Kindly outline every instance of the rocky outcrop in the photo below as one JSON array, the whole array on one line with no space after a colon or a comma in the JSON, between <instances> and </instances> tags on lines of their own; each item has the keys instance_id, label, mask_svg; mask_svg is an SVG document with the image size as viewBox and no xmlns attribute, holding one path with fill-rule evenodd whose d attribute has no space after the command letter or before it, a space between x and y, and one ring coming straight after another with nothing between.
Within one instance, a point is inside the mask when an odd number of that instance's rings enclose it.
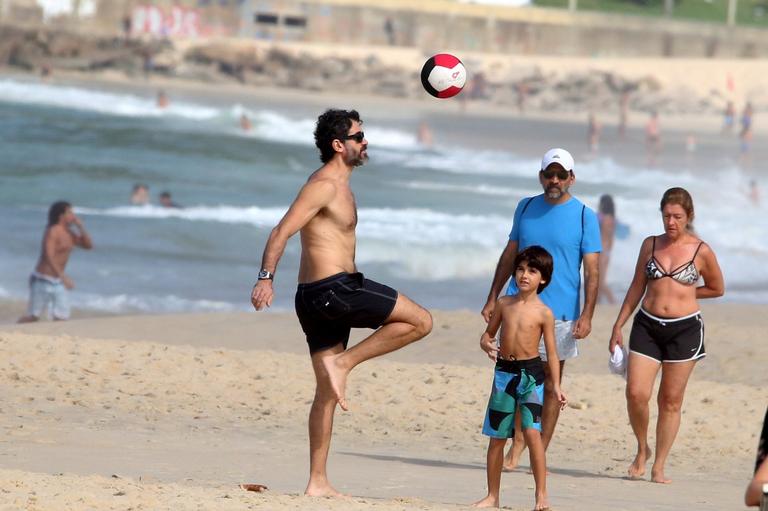
<instances>
[{"instance_id":1,"label":"rocky outcrop","mask_svg":"<svg viewBox=\"0 0 768 511\"><path fill-rule=\"evenodd\" d=\"M384 64L374 55L356 58L318 56L276 48L262 49L246 41L216 40L196 45L185 50L177 48L169 41L126 40L119 38L100 38L53 29L26 29L0 26L0 64L34 71L53 72L57 69L89 72L107 69L121 70L127 74L160 73L167 76L210 82L237 81L245 85L293 88L314 91L328 90L408 98L424 97L418 70ZM631 93L629 109L644 111L656 110L667 113L720 112L726 100L715 90L703 98L686 90L666 91L661 83L651 77L630 79L611 72L586 70L565 75L546 74L534 67L509 71L506 76L485 77L483 73L476 73L461 97L465 100L520 107L532 110L569 112L617 110L620 95L626 91Z\"/></svg>"},{"instance_id":2,"label":"rocky outcrop","mask_svg":"<svg viewBox=\"0 0 768 511\"><path fill-rule=\"evenodd\" d=\"M4 25L0 29L0 65L7 65L32 71L45 69L49 70L62 69L82 71L90 71L109 68L124 70L128 72L142 70L147 59L160 52L167 44L155 42L146 43L137 41L128 41L117 38L103 38L89 37L62 30L48 29L27 29Z\"/></svg>"}]
</instances>

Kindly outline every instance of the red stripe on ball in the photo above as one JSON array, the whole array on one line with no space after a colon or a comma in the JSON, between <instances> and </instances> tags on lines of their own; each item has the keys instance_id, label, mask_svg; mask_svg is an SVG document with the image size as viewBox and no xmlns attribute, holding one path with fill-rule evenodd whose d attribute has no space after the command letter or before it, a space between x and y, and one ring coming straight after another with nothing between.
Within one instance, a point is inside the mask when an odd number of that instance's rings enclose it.
<instances>
[{"instance_id":1,"label":"red stripe on ball","mask_svg":"<svg viewBox=\"0 0 768 511\"><path fill-rule=\"evenodd\" d=\"M455 86L452 86L442 91L439 91L437 97L442 98L449 98L455 96L463 89Z\"/></svg>"},{"instance_id":2,"label":"red stripe on ball","mask_svg":"<svg viewBox=\"0 0 768 511\"><path fill-rule=\"evenodd\" d=\"M449 54L438 54L433 57L436 66L446 67L450 69L461 63L460 60L453 55Z\"/></svg>"}]
</instances>

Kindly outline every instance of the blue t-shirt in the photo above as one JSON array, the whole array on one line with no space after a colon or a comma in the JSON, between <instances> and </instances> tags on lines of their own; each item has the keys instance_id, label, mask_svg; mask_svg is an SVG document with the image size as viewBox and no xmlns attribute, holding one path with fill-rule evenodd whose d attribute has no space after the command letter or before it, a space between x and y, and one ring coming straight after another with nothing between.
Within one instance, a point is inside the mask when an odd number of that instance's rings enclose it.
<instances>
[{"instance_id":1,"label":"blue t-shirt","mask_svg":"<svg viewBox=\"0 0 768 511\"><path fill-rule=\"evenodd\" d=\"M514 216L513 224L509 239L518 243L518 252L532 245L542 246L552 255L554 266L552 280L539 296L544 303L552 310L556 320L570 321L580 317L581 262L583 254L601 252L601 239L598 220L595 212L573 197L563 204L549 205L542 194L531 198L525 198L518 203ZM507 291L508 295L517 293L513 270L513 277L510 281Z\"/></svg>"}]
</instances>

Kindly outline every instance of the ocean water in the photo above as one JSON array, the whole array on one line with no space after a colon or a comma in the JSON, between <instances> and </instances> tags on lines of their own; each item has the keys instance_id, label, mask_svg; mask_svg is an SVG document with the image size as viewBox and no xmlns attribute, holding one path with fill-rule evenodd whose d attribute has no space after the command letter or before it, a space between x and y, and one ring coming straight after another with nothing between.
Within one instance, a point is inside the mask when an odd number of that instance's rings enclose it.
<instances>
[{"instance_id":1,"label":"ocean water","mask_svg":"<svg viewBox=\"0 0 768 511\"><path fill-rule=\"evenodd\" d=\"M74 251L67 270L77 284L72 299L74 306L119 313L246 310L266 238L312 170L320 164L312 139L316 110L273 106L247 109L243 105L174 100L166 110L156 109L153 97L0 78L0 229L0 299L27 299L27 278L37 259L48 206L60 198L72 202L94 239L94 251ZM359 207L357 264L368 277L387 283L431 308L481 308L499 255L505 245L516 203L523 197L541 192L536 178L537 160L502 150L480 150L459 144L424 149L417 143L412 125L367 118L365 128L371 162L355 171L352 181ZM614 195L619 220L629 226L629 236L616 241L608 281L616 293L623 293L630 282L639 246L645 236L663 231L657 202L666 187L683 186L691 191L697 204L696 231L715 248L725 275L728 301L768 303L768 234L765 203L755 206L744 197L749 177L727 162L704 176L677 169L637 169L607 157L577 164L578 183L573 192L593 208L602 192ZM292 309L300 246L293 238L279 264L273 309ZM128 197L135 182L148 183L154 202L161 190L169 190L184 209L130 206ZM240 114L248 113L254 128L246 134L238 128Z\"/></svg>"}]
</instances>

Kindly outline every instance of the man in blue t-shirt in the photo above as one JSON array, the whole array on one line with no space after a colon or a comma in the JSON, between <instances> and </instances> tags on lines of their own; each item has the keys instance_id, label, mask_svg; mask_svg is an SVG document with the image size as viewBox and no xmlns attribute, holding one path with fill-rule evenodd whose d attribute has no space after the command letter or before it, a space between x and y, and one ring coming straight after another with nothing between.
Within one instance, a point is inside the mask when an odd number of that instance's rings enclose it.
<instances>
[{"instance_id":1,"label":"man in blue t-shirt","mask_svg":"<svg viewBox=\"0 0 768 511\"><path fill-rule=\"evenodd\" d=\"M562 378L565 360L578 356L577 340L589 336L598 290L598 258L602 247L598 221L596 213L570 194L569 189L575 181L574 161L570 153L563 149L555 148L546 152L542 160L539 180L544 190L543 194L522 199L516 208L509 240L499 260L487 301L481 312L487 323L493 313L497 299L503 287L515 270L512 265L517 252L531 245L540 245L553 256L554 269L551 281L540 295L540 299L551 309L555 317L555 333ZM551 396L551 385L546 364L547 381L542 416L542 440L546 450L552 437L560 412L558 400ZM504 461L504 469L513 469L525 445L522 434L516 434L513 446ZM581 266L583 261L585 278L585 301L583 309L580 308ZM517 290L513 278L507 289L507 294L515 294ZM542 359L547 360L542 340L538 350Z\"/></svg>"}]
</instances>

